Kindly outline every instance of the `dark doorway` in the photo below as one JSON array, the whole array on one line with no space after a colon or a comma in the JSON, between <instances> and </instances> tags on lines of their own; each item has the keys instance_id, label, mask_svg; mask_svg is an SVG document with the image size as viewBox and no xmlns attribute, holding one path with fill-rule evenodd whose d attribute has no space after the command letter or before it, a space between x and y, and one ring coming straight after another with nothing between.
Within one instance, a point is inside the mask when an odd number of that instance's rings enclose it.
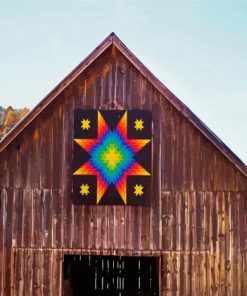
<instances>
[{"instance_id":1,"label":"dark doorway","mask_svg":"<svg viewBox=\"0 0 247 296\"><path fill-rule=\"evenodd\" d=\"M158 296L158 273L157 258L153 257L128 257L106 256L95 256L65 255L63 268L64 270L64 289L67 289L67 295L80 296L151 296Z\"/></svg>"}]
</instances>

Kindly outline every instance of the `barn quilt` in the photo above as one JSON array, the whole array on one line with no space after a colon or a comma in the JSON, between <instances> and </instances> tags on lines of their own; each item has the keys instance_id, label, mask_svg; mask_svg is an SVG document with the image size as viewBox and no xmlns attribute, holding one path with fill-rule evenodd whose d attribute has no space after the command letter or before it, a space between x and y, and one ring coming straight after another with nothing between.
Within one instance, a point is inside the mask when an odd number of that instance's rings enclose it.
<instances>
[{"instance_id":1,"label":"barn quilt","mask_svg":"<svg viewBox=\"0 0 247 296\"><path fill-rule=\"evenodd\" d=\"M149 205L150 201L151 159L151 113L146 111L132 110L128 111L108 110L84 110L76 109L74 115L74 137L73 160L73 200L75 204L124 205Z\"/></svg>"}]
</instances>

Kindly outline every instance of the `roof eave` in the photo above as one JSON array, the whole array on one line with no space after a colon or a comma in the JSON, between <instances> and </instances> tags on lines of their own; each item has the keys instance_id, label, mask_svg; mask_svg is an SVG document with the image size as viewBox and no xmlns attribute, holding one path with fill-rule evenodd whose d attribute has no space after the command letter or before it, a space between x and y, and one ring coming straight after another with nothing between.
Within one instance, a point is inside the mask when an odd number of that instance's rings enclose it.
<instances>
[{"instance_id":1,"label":"roof eave","mask_svg":"<svg viewBox=\"0 0 247 296\"><path fill-rule=\"evenodd\" d=\"M113 43L120 52L141 72L143 76L147 78L151 83L169 102L193 124L196 128L200 130L203 135L232 163L239 169L246 178L247 176L247 167L230 148L219 139L199 118L179 99L151 72L149 70L123 43L116 35L113 35Z\"/></svg>"},{"instance_id":2,"label":"roof eave","mask_svg":"<svg viewBox=\"0 0 247 296\"><path fill-rule=\"evenodd\" d=\"M55 98L89 66L108 48L113 44L136 68L166 99L196 127L219 151L247 178L247 166L223 143L200 119L180 100L152 73L148 69L124 44L114 33L112 33L93 51L70 73L39 103L29 112L27 116L14 127L0 142L0 153L19 135L21 131L35 119Z\"/></svg>"},{"instance_id":3,"label":"roof eave","mask_svg":"<svg viewBox=\"0 0 247 296\"><path fill-rule=\"evenodd\" d=\"M108 48L112 45L113 41L113 37L114 33L111 33L107 38L88 55L83 61L64 78L59 84L40 101L21 121L11 129L11 130L0 142L0 153L20 134L20 132L24 129L59 95L67 86L71 83L87 68Z\"/></svg>"}]
</instances>

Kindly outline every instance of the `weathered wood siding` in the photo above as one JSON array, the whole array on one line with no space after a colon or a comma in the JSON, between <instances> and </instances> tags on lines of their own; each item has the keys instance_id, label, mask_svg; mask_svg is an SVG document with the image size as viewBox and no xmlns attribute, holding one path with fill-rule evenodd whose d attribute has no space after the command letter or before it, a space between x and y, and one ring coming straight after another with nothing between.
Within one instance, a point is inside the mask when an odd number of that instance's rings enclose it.
<instances>
[{"instance_id":1,"label":"weathered wood siding","mask_svg":"<svg viewBox=\"0 0 247 296\"><path fill-rule=\"evenodd\" d=\"M62 295L62 257L66 253L134 255L139 254L160 256L160 267L161 295L247 295L247 213L246 209L247 181L245 177L148 82L113 46L99 58L82 74L5 149L0 156L0 295ZM151 207L118 206L74 206L71 202L73 112L75 108L111 108L117 105L124 108L152 110L153 118L153 160L152 203Z\"/></svg>"}]
</instances>

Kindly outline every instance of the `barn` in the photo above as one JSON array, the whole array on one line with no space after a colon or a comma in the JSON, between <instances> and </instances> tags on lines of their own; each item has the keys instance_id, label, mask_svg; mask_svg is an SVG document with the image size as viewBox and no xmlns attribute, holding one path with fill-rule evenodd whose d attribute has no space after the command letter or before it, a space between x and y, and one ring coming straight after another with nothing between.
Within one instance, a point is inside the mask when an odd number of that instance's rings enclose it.
<instances>
[{"instance_id":1,"label":"barn","mask_svg":"<svg viewBox=\"0 0 247 296\"><path fill-rule=\"evenodd\" d=\"M219 138L144 66L113 32L30 112L27 116L0 141L0 295L109 295L115 296L160 295L247 295L247 167Z\"/></svg>"}]
</instances>

